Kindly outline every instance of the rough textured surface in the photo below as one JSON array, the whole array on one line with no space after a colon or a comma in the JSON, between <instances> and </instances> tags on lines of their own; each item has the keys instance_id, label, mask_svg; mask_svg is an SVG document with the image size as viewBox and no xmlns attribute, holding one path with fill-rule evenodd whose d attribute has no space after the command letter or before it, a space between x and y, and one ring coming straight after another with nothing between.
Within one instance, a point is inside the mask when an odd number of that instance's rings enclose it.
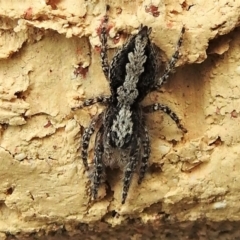
<instances>
[{"instance_id":1,"label":"rough textured surface","mask_svg":"<svg viewBox=\"0 0 240 240\"><path fill-rule=\"evenodd\" d=\"M83 236L87 239L110 237L120 239L127 231L129 239L184 239L206 239L239 239L240 179L240 33L238 27L240 20L240 1L209 1L204 0L180 1L138 1L130 3L119 1L100 2L64 0L60 1L19 1L13 0L0 2L0 43L0 128L0 239L22 239L41 238L56 239ZM79 150L82 128L87 126L92 117L104 108L98 105L74 112L70 110L79 100L109 92L108 85L101 70L99 55L99 29L105 10L106 2L110 5L110 32L109 47L114 48L121 46L128 34L134 33L141 23L153 28L152 39L169 58L172 54L182 26L186 28L179 67L176 72L160 92L151 93L143 103L161 102L168 105L180 116L188 132L184 137L168 117L160 113L149 115L147 121L150 131L152 151L150 170L139 188L134 178L126 203L121 205L121 173L115 169L108 172L108 187L102 186L99 192L99 202L90 202L89 189L90 183L79 156Z\"/></svg>"}]
</instances>

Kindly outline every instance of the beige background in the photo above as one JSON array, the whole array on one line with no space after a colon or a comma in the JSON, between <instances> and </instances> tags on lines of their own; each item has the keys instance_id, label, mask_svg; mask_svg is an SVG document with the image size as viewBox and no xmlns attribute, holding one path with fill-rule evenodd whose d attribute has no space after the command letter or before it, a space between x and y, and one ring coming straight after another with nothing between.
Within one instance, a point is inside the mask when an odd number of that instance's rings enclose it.
<instances>
[{"instance_id":1,"label":"beige background","mask_svg":"<svg viewBox=\"0 0 240 240\"><path fill-rule=\"evenodd\" d=\"M128 230L127 234L131 239L152 238L170 239L173 233L184 240L186 235L191 239L211 239L229 236L239 236L235 222L240 221L240 39L240 31L238 27L240 20L240 1L207 0L177 1L134 1L130 4L126 1L76 1L72 0L20 1L13 0L0 2L0 156L0 237L5 240L15 236L21 239L48 235L50 240L58 235L98 236L110 236L118 238ZM165 103L177 113L188 131L184 137L168 116L159 112L149 115L147 119L151 140L152 152L150 162L151 166L142 184L138 186L134 177L126 203L121 205L122 174L119 170L108 171L108 180L110 189L103 185L99 191L99 201L92 203L89 196L90 183L80 158L80 148L81 134L93 116L101 112L104 107L99 105L72 112L71 108L85 98L109 93L108 84L101 70L99 51L100 44L98 35L106 4L110 4L109 19L110 34L109 39L109 56L113 56L117 48L123 44L128 36L136 33L140 23L153 28L151 39L170 59L183 25L186 29L178 67L167 83L160 91L151 93L142 104L157 102ZM89 150L92 157L93 140Z\"/></svg>"}]
</instances>

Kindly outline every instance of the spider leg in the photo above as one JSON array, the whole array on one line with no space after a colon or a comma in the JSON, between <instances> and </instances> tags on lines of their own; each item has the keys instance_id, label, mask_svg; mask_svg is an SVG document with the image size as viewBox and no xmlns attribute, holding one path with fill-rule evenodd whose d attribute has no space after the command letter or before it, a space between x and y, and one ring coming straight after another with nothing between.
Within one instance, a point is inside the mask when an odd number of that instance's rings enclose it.
<instances>
[{"instance_id":1,"label":"spider leg","mask_svg":"<svg viewBox=\"0 0 240 240\"><path fill-rule=\"evenodd\" d=\"M143 179L148 166L148 161L150 154L151 150L150 149L150 142L147 128L144 122L143 129L143 139L142 143L143 151L143 155L141 161L140 169L139 171L139 175L138 184L142 184L141 183Z\"/></svg>"},{"instance_id":2,"label":"spider leg","mask_svg":"<svg viewBox=\"0 0 240 240\"><path fill-rule=\"evenodd\" d=\"M177 115L177 114L172 111L168 106L158 103L157 103L143 107L143 111L146 113L150 113L161 110L162 111L169 115L176 124L178 128L182 130L185 134L187 131L180 122L180 120Z\"/></svg>"},{"instance_id":3,"label":"spider leg","mask_svg":"<svg viewBox=\"0 0 240 240\"><path fill-rule=\"evenodd\" d=\"M180 37L177 43L176 49L174 54L172 56L169 62L168 63L167 67L164 72L163 74L157 82L155 86L154 85L154 89L160 88L167 80L170 74L170 73L174 71L175 65L177 61L179 58L179 50L182 44L183 39L183 35L185 31L185 30L184 26L181 31Z\"/></svg>"},{"instance_id":4,"label":"spider leg","mask_svg":"<svg viewBox=\"0 0 240 240\"><path fill-rule=\"evenodd\" d=\"M96 103L105 103L103 104L109 103L109 102L111 98L110 96L97 96L97 97L86 99L82 104L77 107L72 108L72 110L75 110L80 109L87 106L90 106Z\"/></svg>"},{"instance_id":5,"label":"spider leg","mask_svg":"<svg viewBox=\"0 0 240 240\"><path fill-rule=\"evenodd\" d=\"M94 158L94 166L93 179L92 194L92 198L95 200L97 198L97 194L100 183L102 182L104 167L102 160L103 152L104 152L103 141L103 129L104 131L103 124L97 134L95 144L94 153L95 151Z\"/></svg>"},{"instance_id":6,"label":"spider leg","mask_svg":"<svg viewBox=\"0 0 240 240\"><path fill-rule=\"evenodd\" d=\"M101 46L101 50L100 54L101 58L102 69L106 78L108 79L109 67L108 59L107 54L107 28L108 16L105 16L103 21L100 36Z\"/></svg>"},{"instance_id":7,"label":"spider leg","mask_svg":"<svg viewBox=\"0 0 240 240\"><path fill-rule=\"evenodd\" d=\"M132 177L134 172L135 172L138 162L140 146L140 140L138 136L134 141L132 146L130 150L130 157L129 161L126 166L124 173L123 187L122 198L122 204L124 204L127 197L128 192Z\"/></svg>"},{"instance_id":8,"label":"spider leg","mask_svg":"<svg viewBox=\"0 0 240 240\"><path fill-rule=\"evenodd\" d=\"M114 167L112 165L112 161L111 161L113 153L113 151L110 146L109 144L105 144L104 147L104 162L106 165L112 167L110 168Z\"/></svg>"},{"instance_id":9,"label":"spider leg","mask_svg":"<svg viewBox=\"0 0 240 240\"><path fill-rule=\"evenodd\" d=\"M85 129L82 138L82 142L81 155L83 162L83 163L87 171L89 169L87 161L88 155L88 150L90 139L92 135L93 134L95 129L96 123L102 119L103 113L101 113L95 118L93 118L89 126Z\"/></svg>"}]
</instances>

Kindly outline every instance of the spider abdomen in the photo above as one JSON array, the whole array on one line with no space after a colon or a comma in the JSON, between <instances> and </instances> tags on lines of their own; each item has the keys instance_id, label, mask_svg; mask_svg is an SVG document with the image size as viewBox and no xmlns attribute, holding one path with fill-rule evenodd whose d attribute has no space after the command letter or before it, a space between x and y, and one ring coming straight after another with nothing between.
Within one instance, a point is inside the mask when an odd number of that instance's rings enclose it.
<instances>
[{"instance_id":1,"label":"spider abdomen","mask_svg":"<svg viewBox=\"0 0 240 240\"><path fill-rule=\"evenodd\" d=\"M138 34L133 36L116 54L113 58L110 67L109 71L110 85L112 92L115 98L117 98L119 102L125 100L125 101L130 99L128 98L132 98L130 104L141 101L150 91L156 82L156 77L158 70L155 48L154 44L150 42L149 35L152 29L145 26L140 29Z\"/></svg>"}]
</instances>

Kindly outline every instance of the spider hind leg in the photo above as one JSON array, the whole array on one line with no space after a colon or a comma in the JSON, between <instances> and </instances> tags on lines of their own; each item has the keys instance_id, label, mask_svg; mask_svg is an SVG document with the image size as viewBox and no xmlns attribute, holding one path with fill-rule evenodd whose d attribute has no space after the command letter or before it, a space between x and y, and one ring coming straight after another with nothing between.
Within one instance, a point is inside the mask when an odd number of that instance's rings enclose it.
<instances>
[{"instance_id":1,"label":"spider hind leg","mask_svg":"<svg viewBox=\"0 0 240 240\"><path fill-rule=\"evenodd\" d=\"M143 154L141 161L139 172L139 175L138 184L142 184L141 183L144 177L148 167L148 162L150 155L151 150L150 149L150 142L147 128L144 123L143 128L143 134L142 138L143 138L142 142Z\"/></svg>"},{"instance_id":2,"label":"spider hind leg","mask_svg":"<svg viewBox=\"0 0 240 240\"><path fill-rule=\"evenodd\" d=\"M88 154L88 149L90 141L90 139L93 134L95 130L96 125L102 118L103 114L102 113L95 118L93 118L89 126L85 129L83 134L82 139L81 155L83 163L87 171L88 169L89 171L88 162L87 164Z\"/></svg>"},{"instance_id":3,"label":"spider hind leg","mask_svg":"<svg viewBox=\"0 0 240 240\"><path fill-rule=\"evenodd\" d=\"M94 170L93 175L92 194L92 198L95 200L97 197L98 189L103 179L105 168L102 159L104 151L103 140L103 124L97 134L95 142L94 155Z\"/></svg>"}]
</instances>

